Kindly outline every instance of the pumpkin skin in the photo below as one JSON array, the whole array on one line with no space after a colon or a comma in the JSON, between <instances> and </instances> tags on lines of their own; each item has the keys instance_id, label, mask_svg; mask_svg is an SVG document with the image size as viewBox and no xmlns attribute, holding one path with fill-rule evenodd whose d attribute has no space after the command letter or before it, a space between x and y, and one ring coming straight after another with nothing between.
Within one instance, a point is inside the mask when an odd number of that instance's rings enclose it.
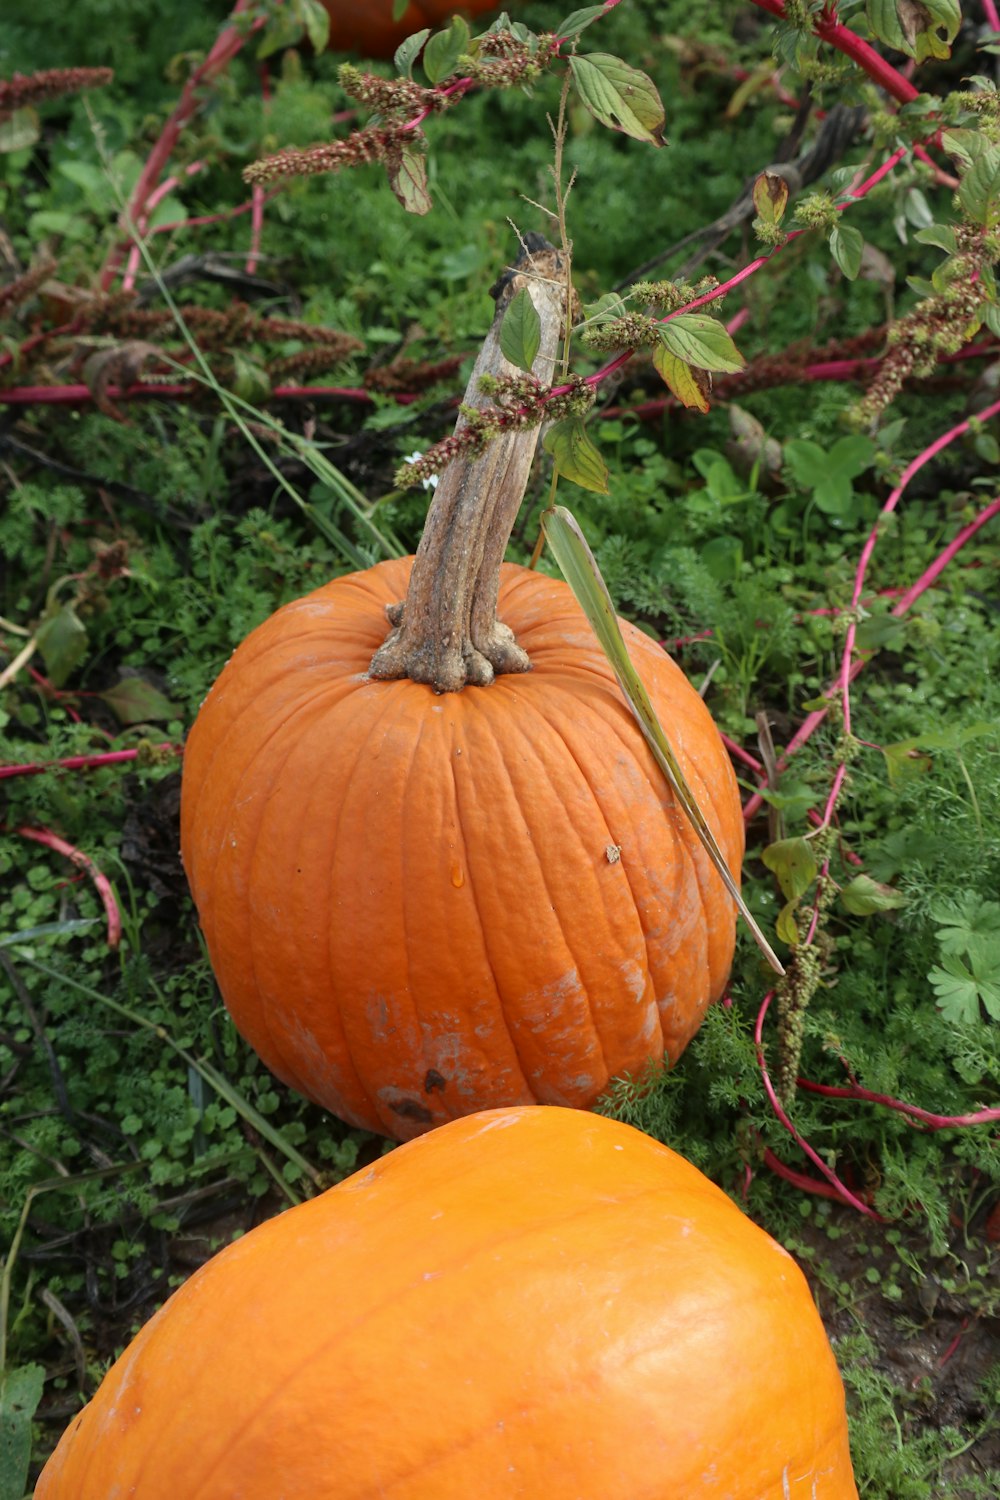
<instances>
[{"instance_id":1,"label":"pumpkin skin","mask_svg":"<svg viewBox=\"0 0 1000 1500\"><path fill-rule=\"evenodd\" d=\"M566 585L520 568L506 569L499 610L533 660L534 671L440 698L423 684L366 680L367 661L385 633L384 605L406 592L408 559L340 579L276 613L239 648L205 701L185 752L181 821L184 861L223 996L240 1030L279 1078L352 1123L406 1138L444 1120L485 1107L542 1101L587 1107L616 1073L639 1070L650 1058L678 1057L729 974L735 926L732 904L653 763L587 624ZM629 645L735 874L742 854L743 828L735 779L705 706L670 659L641 633L628 629Z\"/></svg>"},{"instance_id":2,"label":"pumpkin skin","mask_svg":"<svg viewBox=\"0 0 1000 1500\"><path fill-rule=\"evenodd\" d=\"M62 1439L39 1483L35 1500L271 1500L586 1500L605 1495L654 1500L858 1500L849 1459L842 1384L808 1287L794 1260L686 1160L627 1126L573 1110L525 1108L475 1115L403 1147L331 1190L250 1232L199 1270L142 1330Z\"/></svg>"},{"instance_id":3,"label":"pumpkin skin","mask_svg":"<svg viewBox=\"0 0 1000 1500\"><path fill-rule=\"evenodd\" d=\"M391 57L398 46L406 37L426 27L437 28L447 25L453 15L461 14L467 17L514 8L511 4L503 5L500 0L413 0L400 21L393 21L393 0L321 0L330 17L329 49L340 51L353 51L369 57Z\"/></svg>"},{"instance_id":4,"label":"pumpkin skin","mask_svg":"<svg viewBox=\"0 0 1000 1500\"><path fill-rule=\"evenodd\" d=\"M386 633L385 605L405 595L412 558L343 577L278 611L239 646L202 705L185 747L181 811L182 855L220 989L238 1028L278 1078L349 1122L404 1139L476 1109L537 1102L589 1107L614 1076L681 1053L728 977L735 935L734 906L652 759L582 611L562 582L507 564L502 571L499 613L532 658L533 670L445 696L408 680L373 682L364 673ZM694 791L738 879L744 834L736 779L708 711L681 671L653 641L626 624L625 638Z\"/></svg>"}]
</instances>

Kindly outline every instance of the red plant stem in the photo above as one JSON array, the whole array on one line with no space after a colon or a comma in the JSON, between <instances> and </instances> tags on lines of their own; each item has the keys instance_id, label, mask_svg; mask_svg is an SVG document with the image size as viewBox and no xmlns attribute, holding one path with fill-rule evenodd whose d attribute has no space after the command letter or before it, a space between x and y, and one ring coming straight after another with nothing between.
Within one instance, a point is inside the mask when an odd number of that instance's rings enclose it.
<instances>
[{"instance_id":1,"label":"red plant stem","mask_svg":"<svg viewBox=\"0 0 1000 1500\"><path fill-rule=\"evenodd\" d=\"M892 613L903 614L909 609L917 597L933 584L945 567L978 530L1000 512L1000 498L996 498L978 514L975 518L964 527L948 545L915 584L903 594Z\"/></svg>"},{"instance_id":2,"label":"red plant stem","mask_svg":"<svg viewBox=\"0 0 1000 1500\"><path fill-rule=\"evenodd\" d=\"M834 5L827 5L813 23L814 33L823 41L828 42L859 65L873 81L901 103L907 103L918 97L919 90L886 61L871 45L837 20ZM786 19L783 0L751 0L754 4L781 19Z\"/></svg>"},{"instance_id":3,"label":"red plant stem","mask_svg":"<svg viewBox=\"0 0 1000 1500\"><path fill-rule=\"evenodd\" d=\"M988 24L994 32L1000 33L1000 15L993 0L983 0L983 11Z\"/></svg>"},{"instance_id":4,"label":"red plant stem","mask_svg":"<svg viewBox=\"0 0 1000 1500\"><path fill-rule=\"evenodd\" d=\"M17 835L45 846L69 859L92 879L105 910L107 922L107 941L109 948L117 948L121 938L121 921L119 909L109 880L90 857L47 829L21 825L13 830Z\"/></svg>"},{"instance_id":5,"label":"red plant stem","mask_svg":"<svg viewBox=\"0 0 1000 1500\"><path fill-rule=\"evenodd\" d=\"M157 206L180 182L180 177L176 173L167 178L155 189L150 193L142 219L135 224L137 232L144 235L149 234L149 218ZM139 245L135 242L129 251L126 266L122 281L122 290L132 290L141 264L141 253ZM183 176L190 177L205 169L205 162L196 161L183 169Z\"/></svg>"},{"instance_id":6,"label":"red plant stem","mask_svg":"<svg viewBox=\"0 0 1000 1500\"><path fill-rule=\"evenodd\" d=\"M84 405L93 399L91 389L82 385L23 387L0 391L0 404L17 405L45 404L52 405ZM371 403L371 394L362 388L351 388L319 386L311 387L290 385L275 387L271 393L272 399L316 399ZM123 389L112 385L107 388L107 396L114 401L148 398L191 398L199 388L195 382L137 384ZM393 398L400 404L407 405L420 398L416 394L402 393Z\"/></svg>"},{"instance_id":7,"label":"red plant stem","mask_svg":"<svg viewBox=\"0 0 1000 1500\"><path fill-rule=\"evenodd\" d=\"M969 1325L969 1316L964 1316L960 1328L938 1360L938 1366L942 1367L953 1357L960 1345Z\"/></svg>"},{"instance_id":8,"label":"red plant stem","mask_svg":"<svg viewBox=\"0 0 1000 1500\"><path fill-rule=\"evenodd\" d=\"M882 520L894 510L913 476L945 447L969 431L971 420L984 421L1000 412L1000 402L995 402L971 419L967 419L937 439L912 461L904 471L900 481L887 500L861 554L856 572L852 608L858 606L868 564L877 541ZM898 619L906 614L916 600L934 583L944 567L982 526L997 513L1000 506L995 499L959 534L900 599L890 612ZM860 672L869 658L853 657L857 625L853 621L848 630L838 679L827 688L825 696L847 695L845 705L845 732L850 732L849 684ZM830 708L824 707L809 714L789 743L778 763L778 771L786 769L790 758L804 745L827 716ZM744 817L748 822L759 809L763 801L758 792L744 805Z\"/></svg>"},{"instance_id":9,"label":"red plant stem","mask_svg":"<svg viewBox=\"0 0 1000 1500\"><path fill-rule=\"evenodd\" d=\"M760 761L727 735L721 734L722 741L730 755L743 763L759 774L764 774L764 767Z\"/></svg>"},{"instance_id":10,"label":"red plant stem","mask_svg":"<svg viewBox=\"0 0 1000 1500\"><path fill-rule=\"evenodd\" d=\"M763 1162L771 1171L802 1191L843 1203L844 1199L839 1191L827 1182L822 1182L807 1174L799 1172L782 1162L770 1148L764 1148ZM871 1217L879 1217L873 1213Z\"/></svg>"},{"instance_id":11,"label":"red plant stem","mask_svg":"<svg viewBox=\"0 0 1000 1500\"><path fill-rule=\"evenodd\" d=\"M1000 1121L1000 1108L992 1108L957 1116L944 1116L886 1095L873 1092L854 1084L847 1086L824 1085L799 1077L796 1084L807 1091L828 1097L855 1099L877 1104L901 1113L923 1123L928 1130L933 1131L948 1128L956 1128Z\"/></svg>"},{"instance_id":12,"label":"red plant stem","mask_svg":"<svg viewBox=\"0 0 1000 1500\"><path fill-rule=\"evenodd\" d=\"M128 235L148 214L149 200L171 156L184 129L199 108L199 89L222 73L254 33L266 24L266 18L262 16L253 20L244 31L231 23L222 31L201 65L192 72L173 111L165 123L140 175L121 220L121 227ZM101 290L110 290L125 252L124 244L119 243L110 252L101 275ZM248 8L251 0L236 0L229 19L234 18Z\"/></svg>"},{"instance_id":13,"label":"red plant stem","mask_svg":"<svg viewBox=\"0 0 1000 1500\"><path fill-rule=\"evenodd\" d=\"M762 1035L764 1022L774 993L773 989L766 994L759 1010L755 1026L754 1038L757 1060L765 1090L776 1117L836 1192L840 1199L868 1217L880 1218L873 1210L854 1195L795 1128L780 1101L771 1081L764 1056Z\"/></svg>"},{"instance_id":14,"label":"red plant stem","mask_svg":"<svg viewBox=\"0 0 1000 1500\"><path fill-rule=\"evenodd\" d=\"M959 187L959 179L952 174L947 172L936 163L922 145L915 145L913 149L916 157L930 167L934 173L937 184L948 188L954 191Z\"/></svg>"},{"instance_id":15,"label":"red plant stem","mask_svg":"<svg viewBox=\"0 0 1000 1500\"><path fill-rule=\"evenodd\" d=\"M245 265L246 274L251 275L256 273L260 257L264 218L264 207L266 200L265 190L262 184L253 184L252 192L251 242Z\"/></svg>"},{"instance_id":16,"label":"red plant stem","mask_svg":"<svg viewBox=\"0 0 1000 1500\"><path fill-rule=\"evenodd\" d=\"M151 753L144 747L116 751L74 756L49 761L0 766L0 780L23 775L35 775L57 770L83 770L127 762L135 759L141 754ZM151 747L153 753L161 754L165 753L182 754L182 747L167 741Z\"/></svg>"}]
</instances>

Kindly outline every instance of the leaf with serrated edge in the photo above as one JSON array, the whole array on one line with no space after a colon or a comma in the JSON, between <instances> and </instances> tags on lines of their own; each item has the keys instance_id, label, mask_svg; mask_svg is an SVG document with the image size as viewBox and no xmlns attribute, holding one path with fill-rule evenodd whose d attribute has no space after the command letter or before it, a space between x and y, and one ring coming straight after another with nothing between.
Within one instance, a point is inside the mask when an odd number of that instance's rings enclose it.
<instances>
[{"instance_id":1,"label":"leaf with serrated edge","mask_svg":"<svg viewBox=\"0 0 1000 1500\"><path fill-rule=\"evenodd\" d=\"M743 900L713 832L694 798L641 680L627 652L613 604L596 561L574 517L565 507L557 506L543 513L544 533L563 574L584 611L613 670L628 705L671 788L764 955L778 974L783 974L783 967Z\"/></svg>"},{"instance_id":2,"label":"leaf with serrated edge","mask_svg":"<svg viewBox=\"0 0 1000 1500\"><path fill-rule=\"evenodd\" d=\"M511 300L504 315L499 337L501 352L507 360L521 370L530 373L540 346L541 334L541 321L527 287L522 287Z\"/></svg>"},{"instance_id":3,"label":"leaf with serrated edge","mask_svg":"<svg viewBox=\"0 0 1000 1500\"><path fill-rule=\"evenodd\" d=\"M648 76L613 55L600 53L569 57L571 72L581 100L590 113L603 124L637 139L659 146L664 144L663 135L665 112L656 87Z\"/></svg>"},{"instance_id":4,"label":"leaf with serrated edge","mask_svg":"<svg viewBox=\"0 0 1000 1500\"><path fill-rule=\"evenodd\" d=\"M581 418L569 417L551 425L543 439L543 447L554 459L561 476L595 493L608 494L608 471L603 459L590 437Z\"/></svg>"},{"instance_id":5,"label":"leaf with serrated edge","mask_svg":"<svg viewBox=\"0 0 1000 1500\"><path fill-rule=\"evenodd\" d=\"M734 373L744 368L745 362L732 339L718 320L708 315L694 313L677 315L660 325L660 337L663 344L679 358L696 367L722 373Z\"/></svg>"}]
</instances>

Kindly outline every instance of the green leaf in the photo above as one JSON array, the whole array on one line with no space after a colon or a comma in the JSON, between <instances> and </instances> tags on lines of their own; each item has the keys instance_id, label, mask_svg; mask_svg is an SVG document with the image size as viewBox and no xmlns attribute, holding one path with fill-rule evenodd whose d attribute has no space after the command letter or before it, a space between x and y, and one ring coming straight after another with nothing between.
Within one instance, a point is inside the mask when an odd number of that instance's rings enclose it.
<instances>
[{"instance_id":1,"label":"green leaf","mask_svg":"<svg viewBox=\"0 0 1000 1500\"><path fill-rule=\"evenodd\" d=\"M778 938L792 948L799 942L799 932L795 917L795 912L798 905L797 901L793 900L786 903L780 911L775 923L775 931Z\"/></svg>"},{"instance_id":2,"label":"green leaf","mask_svg":"<svg viewBox=\"0 0 1000 1500\"><path fill-rule=\"evenodd\" d=\"M554 459L560 475L591 491L603 494L608 493L608 471L603 459L586 430L583 420L578 417L570 417L555 423L547 430L543 439L543 447Z\"/></svg>"},{"instance_id":3,"label":"green leaf","mask_svg":"<svg viewBox=\"0 0 1000 1500\"><path fill-rule=\"evenodd\" d=\"M982 951L1000 937L1000 903L985 899L973 890L967 890L952 901L932 904L930 914L938 924L937 939L942 954L969 954Z\"/></svg>"},{"instance_id":4,"label":"green leaf","mask_svg":"<svg viewBox=\"0 0 1000 1500\"><path fill-rule=\"evenodd\" d=\"M944 251L950 255L956 253L957 245L954 228L950 225L932 224L924 228L918 229L913 236L914 240L920 243L931 245Z\"/></svg>"},{"instance_id":5,"label":"green leaf","mask_svg":"<svg viewBox=\"0 0 1000 1500\"><path fill-rule=\"evenodd\" d=\"M36 631L36 642L45 663L47 677L56 688L62 687L86 652L88 637L87 628L80 619L72 603L66 603L51 610Z\"/></svg>"},{"instance_id":6,"label":"green leaf","mask_svg":"<svg viewBox=\"0 0 1000 1500\"><path fill-rule=\"evenodd\" d=\"M264 59L279 51L296 45L302 37L304 26L303 19L294 5L287 5L270 14L257 46L256 55L258 59Z\"/></svg>"},{"instance_id":7,"label":"green leaf","mask_svg":"<svg viewBox=\"0 0 1000 1500\"><path fill-rule=\"evenodd\" d=\"M297 8L304 24L305 30L314 51L318 54L325 51L329 42L330 24L330 15L320 0L297 0Z\"/></svg>"},{"instance_id":8,"label":"green leaf","mask_svg":"<svg viewBox=\"0 0 1000 1500\"><path fill-rule=\"evenodd\" d=\"M894 784L899 781L928 770L934 762L928 751L959 751L969 741L985 736L997 736L1000 732L995 723L980 720L968 725L950 725L938 730L925 730L918 736L899 742L882 746L890 782Z\"/></svg>"},{"instance_id":9,"label":"green leaf","mask_svg":"<svg viewBox=\"0 0 1000 1500\"><path fill-rule=\"evenodd\" d=\"M15 110L5 119L0 119L0 154L22 150L34 145L40 137L40 124L37 112L33 107L26 106Z\"/></svg>"},{"instance_id":10,"label":"green leaf","mask_svg":"<svg viewBox=\"0 0 1000 1500\"><path fill-rule=\"evenodd\" d=\"M706 414L711 406L708 399L711 390L711 376L704 370L697 370L674 354L661 343L654 350L652 360L654 366L676 398L687 408L695 408Z\"/></svg>"},{"instance_id":11,"label":"green leaf","mask_svg":"<svg viewBox=\"0 0 1000 1500\"><path fill-rule=\"evenodd\" d=\"M22 1500L26 1490L31 1451L32 1421L43 1392L45 1372L41 1365L29 1364L0 1373L0 1500Z\"/></svg>"},{"instance_id":12,"label":"green leaf","mask_svg":"<svg viewBox=\"0 0 1000 1500\"><path fill-rule=\"evenodd\" d=\"M1000 220L1000 146L991 146L982 153L963 174L958 192L959 201L967 214L974 222L988 228L993 228Z\"/></svg>"},{"instance_id":13,"label":"green leaf","mask_svg":"<svg viewBox=\"0 0 1000 1500\"><path fill-rule=\"evenodd\" d=\"M454 74L460 57L468 52L471 34L468 24L461 16L455 16L448 29L436 33L428 40L424 48L422 63L425 74L432 84L438 84Z\"/></svg>"},{"instance_id":14,"label":"green leaf","mask_svg":"<svg viewBox=\"0 0 1000 1500\"><path fill-rule=\"evenodd\" d=\"M857 229L849 225L838 223L830 232L829 245L834 261L848 280L856 279L861 268L864 245L863 237Z\"/></svg>"},{"instance_id":15,"label":"green leaf","mask_svg":"<svg viewBox=\"0 0 1000 1500\"><path fill-rule=\"evenodd\" d=\"M541 343L541 322L528 288L523 286L515 295L508 306L501 325L499 339L501 351L507 360L521 370L530 373Z\"/></svg>"},{"instance_id":16,"label":"green leaf","mask_svg":"<svg viewBox=\"0 0 1000 1500\"><path fill-rule=\"evenodd\" d=\"M878 912L901 908L908 904L908 898L901 892L890 886L876 881L866 874L861 873L840 890L840 899L847 911L854 915L867 916Z\"/></svg>"},{"instance_id":17,"label":"green leaf","mask_svg":"<svg viewBox=\"0 0 1000 1500\"><path fill-rule=\"evenodd\" d=\"M231 355L233 366L233 376L232 389L234 394L241 399L255 405L261 404L267 400L271 391L271 384L269 376L265 368L254 360L234 349Z\"/></svg>"},{"instance_id":18,"label":"green leaf","mask_svg":"<svg viewBox=\"0 0 1000 1500\"><path fill-rule=\"evenodd\" d=\"M553 28L554 34L559 37L570 38L579 34L606 13L605 5L596 5L574 11L568 17Z\"/></svg>"},{"instance_id":19,"label":"green leaf","mask_svg":"<svg viewBox=\"0 0 1000 1500\"><path fill-rule=\"evenodd\" d=\"M975 972L975 962L971 970L957 955L950 954L944 957L941 965L929 970L928 979L935 992L938 1007L944 1019L962 1024L971 1024L981 1019L979 1007L981 1001L991 1018L1000 1020L1000 974L994 969L990 971L988 977Z\"/></svg>"},{"instance_id":20,"label":"green leaf","mask_svg":"<svg viewBox=\"0 0 1000 1500\"><path fill-rule=\"evenodd\" d=\"M392 18L393 22L397 23L401 21L405 15L412 0L393 0L392 9Z\"/></svg>"},{"instance_id":21,"label":"green leaf","mask_svg":"<svg viewBox=\"0 0 1000 1500\"><path fill-rule=\"evenodd\" d=\"M113 687L99 694L103 701L109 705L121 723L126 724L165 722L178 717L182 711L179 706L173 703L142 677L125 677Z\"/></svg>"},{"instance_id":22,"label":"green leaf","mask_svg":"<svg viewBox=\"0 0 1000 1500\"><path fill-rule=\"evenodd\" d=\"M955 129L942 132L942 148L964 168L968 168L989 148L989 143L979 130L969 129Z\"/></svg>"},{"instance_id":23,"label":"green leaf","mask_svg":"<svg viewBox=\"0 0 1000 1500\"><path fill-rule=\"evenodd\" d=\"M612 601L594 557L573 515L565 508L557 505L543 514L543 530L559 566L592 627L616 677L627 702L657 762L713 864L769 963L780 974L785 971L745 904L713 832L694 798L641 680L630 659Z\"/></svg>"},{"instance_id":24,"label":"green leaf","mask_svg":"<svg viewBox=\"0 0 1000 1500\"><path fill-rule=\"evenodd\" d=\"M40 939L69 935L96 925L102 919L96 918L76 918L40 924L30 928L20 929L0 934L0 947L8 947L33 944Z\"/></svg>"},{"instance_id":25,"label":"green leaf","mask_svg":"<svg viewBox=\"0 0 1000 1500\"><path fill-rule=\"evenodd\" d=\"M584 305L585 323L589 326L601 326L615 321L627 315L629 308L620 295L614 292L603 294L595 303Z\"/></svg>"},{"instance_id":26,"label":"green leaf","mask_svg":"<svg viewBox=\"0 0 1000 1500\"><path fill-rule=\"evenodd\" d=\"M765 848L761 856L763 864L776 875L780 889L787 901L797 901L809 888L816 876L818 867L812 845L804 837L795 837L774 842Z\"/></svg>"},{"instance_id":27,"label":"green leaf","mask_svg":"<svg viewBox=\"0 0 1000 1500\"><path fill-rule=\"evenodd\" d=\"M414 141L404 146L398 166L391 168L388 175L391 188L400 203L406 211L419 215L427 214L433 205L428 188L426 159L420 142Z\"/></svg>"},{"instance_id":28,"label":"green leaf","mask_svg":"<svg viewBox=\"0 0 1000 1500\"><path fill-rule=\"evenodd\" d=\"M725 328L716 318L700 313L681 313L660 326L660 337L665 347L682 361L699 368L722 373L734 373L744 368L745 361Z\"/></svg>"},{"instance_id":29,"label":"green leaf","mask_svg":"<svg viewBox=\"0 0 1000 1500\"><path fill-rule=\"evenodd\" d=\"M431 28L427 27L416 32L402 41L394 53L394 63L398 74L411 79L413 64L427 39L431 34Z\"/></svg>"},{"instance_id":30,"label":"green leaf","mask_svg":"<svg viewBox=\"0 0 1000 1500\"><path fill-rule=\"evenodd\" d=\"M569 57L570 69L581 100L590 113L603 124L637 139L659 146L664 144L663 132L665 112L656 86L648 76L613 55L598 53Z\"/></svg>"}]
</instances>

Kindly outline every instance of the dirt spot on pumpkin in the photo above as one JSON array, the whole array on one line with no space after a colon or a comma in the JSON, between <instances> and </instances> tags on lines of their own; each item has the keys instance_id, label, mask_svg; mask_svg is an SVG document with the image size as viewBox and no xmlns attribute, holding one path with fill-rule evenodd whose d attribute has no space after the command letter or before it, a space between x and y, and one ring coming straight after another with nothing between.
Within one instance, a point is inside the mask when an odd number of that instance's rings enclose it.
<instances>
[{"instance_id":1,"label":"dirt spot on pumpkin","mask_svg":"<svg viewBox=\"0 0 1000 1500\"><path fill-rule=\"evenodd\" d=\"M388 1101L389 1108L400 1117L424 1124L430 1124L434 1121L432 1114L420 1101L407 1097Z\"/></svg>"},{"instance_id":2,"label":"dirt spot on pumpkin","mask_svg":"<svg viewBox=\"0 0 1000 1500\"><path fill-rule=\"evenodd\" d=\"M430 1093L435 1091L439 1091L443 1093L446 1087L446 1080L438 1070L431 1068L426 1073L423 1086L425 1093Z\"/></svg>"}]
</instances>

